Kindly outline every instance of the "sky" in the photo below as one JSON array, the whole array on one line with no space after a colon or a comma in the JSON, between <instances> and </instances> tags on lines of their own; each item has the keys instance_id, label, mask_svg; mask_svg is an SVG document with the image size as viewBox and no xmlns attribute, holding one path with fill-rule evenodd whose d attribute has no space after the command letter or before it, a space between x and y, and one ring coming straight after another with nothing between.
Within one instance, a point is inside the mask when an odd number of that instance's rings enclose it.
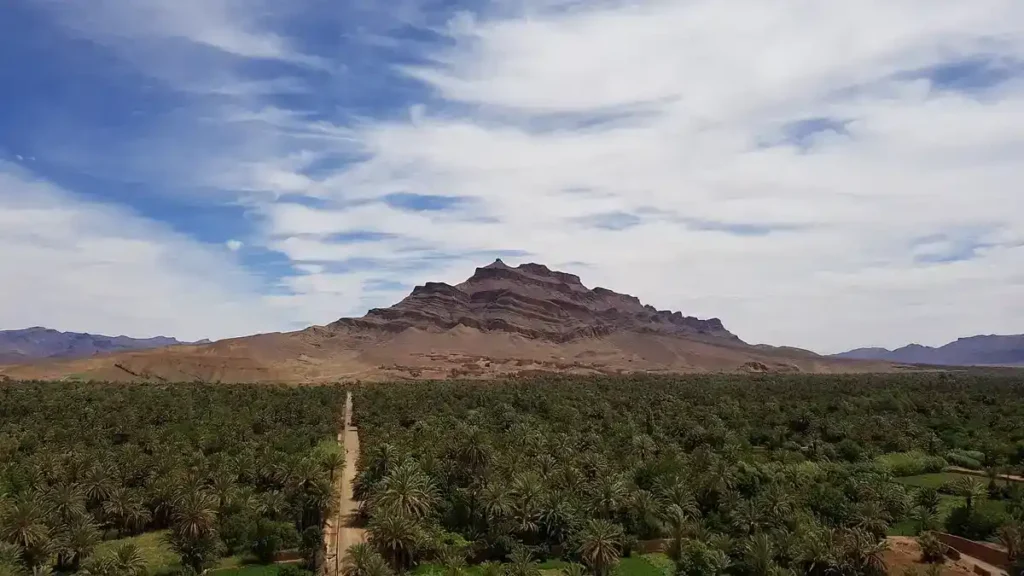
<instances>
[{"instance_id":1,"label":"sky","mask_svg":"<svg viewBox=\"0 0 1024 576\"><path fill-rule=\"evenodd\" d=\"M1024 4L1018 0L505 0L6 0L0 11L0 330L34 326L141 337L165 335L191 340L300 329L391 304L425 281L459 282L498 257L510 265L533 261L580 275L585 284L630 293L659 308L720 319L747 342L797 346L827 353L863 346L937 345L969 334L1024 333Z\"/></svg>"}]
</instances>

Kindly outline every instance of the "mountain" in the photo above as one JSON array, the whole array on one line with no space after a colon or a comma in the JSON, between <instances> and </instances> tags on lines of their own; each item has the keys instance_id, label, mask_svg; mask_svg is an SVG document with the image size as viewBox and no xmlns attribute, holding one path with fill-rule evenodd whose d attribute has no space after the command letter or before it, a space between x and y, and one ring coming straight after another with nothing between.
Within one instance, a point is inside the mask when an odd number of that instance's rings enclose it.
<instances>
[{"instance_id":1,"label":"mountain","mask_svg":"<svg viewBox=\"0 0 1024 576\"><path fill-rule=\"evenodd\" d=\"M0 331L0 363L17 363L40 359L58 359L82 358L103 354L133 350L140 350L184 344L174 338L160 337L137 339L124 336L108 336L83 333L65 332L39 327L28 328L28 329Z\"/></svg>"},{"instance_id":2,"label":"mountain","mask_svg":"<svg viewBox=\"0 0 1024 576\"><path fill-rule=\"evenodd\" d=\"M983 335L962 338L937 348L913 344L893 350L882 348L861 348L835 355L834 357L848 359L875 360L904 363L957 366L979 365L1002 366L1024 365L1024 335Z\"/></svg>"},{"instance_id":3,"label":"mountain","mask_svg":"<svg viewBox=\"0 0 1024 576\"><path fill-rule=\"evenodd\" d=\"M630 331L670 335L715 338L742 344L737 337L726 330L718 318L704 320L682 316L680 312L663 311L641 304L638 298L598 287L591 290L585 287L578 276L551 270L540 264L524 264L513 269L499 259L492 264L478 269L470 279L456 286L432 282L416 287L409 296L390 308L370 310L363 318L338 320L330 327L378 330L399 332L409 328L450 330L458 326L517 334L530 338L558 342L568 342L581 338L606 336L615 332Z\"/></svg>"},{"instance_id":4,"label":"mountain","mask_svg":"<svg viewBox=\"0 0 1024 576\"><path fill-rule=\"evenodd\" d=\"M320 382L359 379L445 378L455 376L490 377L529 371L546 371L597 374L640 372L848 372L893 370L892 364L822 357L806 350L749 345L727 330L719 319L700 319L642 304L638 298L603 288L588 289L577 276L532 263L511 267L499 260L477 269L470 278L456 286L432 281L415 288L409 296L389 308L373 309L360 318L347 318L295 332L264 334L200 345L189 345L9 368L0 372L10 378L60 379L71 375L77 378L103 380Z\"/></svg>"}]
</instances>

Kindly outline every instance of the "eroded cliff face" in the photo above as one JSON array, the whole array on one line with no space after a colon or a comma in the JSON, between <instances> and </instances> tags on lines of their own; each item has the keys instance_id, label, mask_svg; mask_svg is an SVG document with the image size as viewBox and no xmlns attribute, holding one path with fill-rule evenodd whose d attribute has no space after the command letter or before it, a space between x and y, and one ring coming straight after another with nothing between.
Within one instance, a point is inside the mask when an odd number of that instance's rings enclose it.
<instances>
[{"instance_id":1,"label":"eroded cliff face","mask_svg":"<svg viewBox=\"0 0 1024 576\"><path fill-rule=\"evenodd\" d=\"M482 330L515 333L531 338L560 342L621 332L653 333L741 342L715 318L705 320L684 316L680 312L662 311L641 303L638 298L599 287L592 289L585 287L576 275L552 270L541 264L525 264L512 268L499 261L477 269L471 278L456 286L432 282L415 288L409 296L389 308L373 309L361 318L343 319L331 324L331 328L375 329L396 332L411 328L447 330L460 325Z\"/></svg>"}]
</instances>

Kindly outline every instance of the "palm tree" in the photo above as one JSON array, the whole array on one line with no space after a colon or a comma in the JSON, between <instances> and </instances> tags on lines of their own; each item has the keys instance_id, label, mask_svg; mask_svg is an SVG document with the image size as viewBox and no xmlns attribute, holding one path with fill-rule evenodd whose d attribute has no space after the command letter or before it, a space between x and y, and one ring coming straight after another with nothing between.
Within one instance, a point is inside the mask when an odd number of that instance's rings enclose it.
<instances>
[{"instance_id":1,"label":"palm tree","mask_svg":"<svg viewBox=\"0 0 1024 576\"><path fill-rule=\"evenodd\" d=\"M140 495L128 489L119 487L112 490L102 507L105 516L114 523L120 533L133 533L144 527L152 518Z\"/></svg>"},{"instance_id":2,"label":"palm tree","mask_svg":"<svg viewBox=\"0 0 1024 576\"><path fill-rule=\"evenodd\" d=\"M616 517L620 509L626 493L626 484L619 475L605 475L598 479L596 505L602 518L610 520Z\"/></svg>"},{"instance_id":3,"label":"palm tree","mask_svg":"<svg viewBox=\"0 0 1024 576\"><path fill-rule=\"evenodd\" d=\"M859 504L854 514L854 520L853 527L874 534L880 538L884 536L889 526L889 518L887 513L876 500L869 500Z\"/></svg>"},{"instance_id":4,"label":"palm tree","mask_svg":"<svg viewBox=\"0 0 1024 576\"><path fill-rule=\"evenodd\" d=\"M100 504L107 499L114 487L114 482L109 471L101 466L98 465L91 468L83 480L82 485L85 495L91 506Z\"/></svg>"},{"instance_id":5,"label":"palm tree","mask_svg":"<svg viewBox=\"0 0 1024 576\"><path fill-rule=\"evenodd\" d=\"M504 568L501 563L493 561L485 561L478 566L480 576L504 576Z\"/></svg>"},{"instance_id":6,"label":"palm tree","mask_svg":"<svg viewBox=\"0 0 1024 576\"><path fill-rule=\"evenodd\" d=\"M214 529L216 518L216 500L212 495L204 491L187 492L179 501L175 507L172 517L174 531L181 535L189 537L197 537L210 532Z\"/></svg>"},{"instance_id":7,"label":"palm tree","mask_svg":"<svg viewBox=\"0 0 1024 576\"><path fill-rule=\"evenodd\" d=\"M141 576L146 574L147 568L146 562L139 547L131 543L125 543L118 547L113 554L113 563L116 568L115 574L126 576Z\"/></svg>"},{"instance_id":8,"label":"palm tree","mask_svg":"<svg viewBox=\"0 0 1024 576\"><path fill-rule=\"evenodd\" d=\"M954 482L954 488L957 493L965 498L966 502L966 509L973 510L974 504L979 501L984 499L987 495L987 490L983 484L967 476L964 476Z\"/></svg>"},{"instance_id":9,"label":"palm tree","mask_svg":"<svg viewBox=\"0 0 1024 576\"><path fill-rule=\"evenodd\" d=\"M0 541L0 576L24 576L24 571L22 563L22 555L20 547L14 544Z\"/></svg>"},{"instance_id":10,"label":"palm tree","mask_svg":"<svg viewBox=\"0 0 1024 576\"><path fill-rule=\"evenodd\" d=\"M168 541L181 558L182 564L200 572L204 564L215 557L219 551L220 542L216 534L217 507L215 497L207 492L199 490L185 493L179 498L172 515L172 530Z\"/></svg>"},{"instance_id":11,"label":"palm tree","mask_svg":"<svg viewBox=\"0 0 1024 576\"><path fill-rule=\"evenodd\" d=\"M512 498L512 493L504 483L492 479L486 483L481 492L481 497L484 514L489 522L495 523L512 515L514 511L514 504Z\"/></svg>"},{"instance_id":12,"label":"palm tree","mask_svg":"<svg viewBox=\"0 0 1024 576\"><path fill-rule=\"evenodd\" d=\"M730 512L730 517L733 525L737 528L740 533L747 535L754 533L762 525L761 516L761 509L754 500L744 499L737 502Z\"/></svg>"},{"instance_id":13,"label":"palm tree","mask_svg":"<svg viewBox=\"0 0 1024 576\"><path fill-rule=\"evenodd\" d=\"M744 546L744 559L749 571L752 576L770 576L773 572L775 568L775 551L770 537L764 533L758 533L751 537Z\"/></svg>"},{"instance_id":14,"label":"palm tree","mask_svg":"<svg viewBox=\"0 0 1024 576\"><path fill-rule=\"evenodd\" d=\"M519 546L509 556L509 562L506 566L505 571L505 576L540 576L540 570L537 563L533 559L530 553L525 547Z\"/></svg>"},{"instance_id":15,"label":"palm tree","mask_svg":"<svg viewBox=\"0 0 1024 576\"><path fill-rule=\"evenodd\" d=\"M234 496L238 489L237 478L235 474L231 473L226 470L223 470L214 476L211 488L216 499L219 511L223 511L232 501Z\"/></svg>"},{"instance_id":16,"label":"palm tree","mask_svg":"<svg viewBox=\"0 0 1024 576\"><path fill-rule=\"evenodd\" d=\"M883 555L889 546L885 539L880 540L873 535L863 530L854 530L847 535L847 556L849 561L859 573L868 575L881 576L886 574L887 567Z\"/></svg>"},{"instance_id":17,"label":"palm tree","mask_svg":"<svg viewBox=\"0 0 1024 576\"><path fill-rule=\"evenodd\" d=\"M17 545L21 548L24 563L29 566L37 565L48 555L51 535L49 528L46 523L47 512L41 500L34 496L30 496L16 501L0 509L0 540Z\"/></svg>"},{"instance_id":18,"label":"palm tree","mask_svg":"<svg viewBox=\"0 0 1024 576\"><path fill-rule=\"evenodd\" d=\"M58 539L58 565L73 572L78 570L82 562L90 556L95 548L101 542L102 536L97 526L84 517L80 517L73 524L67 527L65 532Z\"/></svg>"},{"instance_id":19,"label":"palm tree","mask_svg":"<svg viewBox=\"0 0 1024 576\"><path fill-rule=\"evenodd\" d=\"M46 499L51 513L61 522L69 522L84 515L86 511L86 496L81 487L75 484L61 483L54 486L47 492Z\"/></svg>"},{"instance_id":20,"label":"palm tree","mask_svg":"<svg viewBox=\"0 0 1024 576\"><path fill-rule=\"evenodd\" d=\"M563 576L585 576L585 568L583 565L576 563L571 563L562 568Z\"/></svg>"},{"instance_id":21,"label":"palm tree","mask_svg":"<svg viewBox=\"0 0 1024 576\"><path fill-rule=\"evenodd\" d=\"M940 497L938 492L935 488L923 487L918 490L914 497L915 504L920 507L937 515L940 502Z\"/></svg>"},{"instance_id":22,"label":"palm tree","mask_svg":"<svg viewBox=\"0 0 1024 576\"><path fill-rule=\"evenodd\" d=\"M340 449L329 450L320 455L319 462L322 469L328 472L329 476L329 482L333 485L336 473L344 468L345 462L345 453Z\"/></svg>"},{"instance_id":23,"label":"palm tree","mask_svg":"<svg viewBox=\"0 0 1024 576\"><path fill-rule=\"evenodd\" d=\"M402 516L413 518L423 518L429 514L438 500L437 492L428 478L414 461L409 461L394 469L378 486L372 499L374 507L390 510Z\"/></svg>"},{"instance_id":24,"label":"palm tree","mask_svg":"<svg viewBox=\"0 0 1024 576\"><path fill-rule=\"evenodd\" d=\"M803 567L806 574L816 576L836 573L840 560L840 536L836 529L813 526L803 534L798 544L797 559Z\"/></svg>"},{"instance_id":25,"label":"palm tree","mask_svg":"<svg viewBox=\"0 0 1024 576\"><path fill-rule=\"evenodd\" d=\"M466 551L461 547L453 545L445 545L440 551L437 559L442 566L444 576L460 576L464 571L466 567Z\"/></svg>"},{"instance_id":26,"label":"palm tree","mask_svg":"<svg viewBox=\"0 0 1024 576\"><path fill-rule=\"evenodd\" d=\"M393 572L381 555L368 543L358 543L349 547L345 554L342 569L342 576L390 576Z\"/></svg>"},{"instance_id":27,"label":"palm tree","mask_svg":"<svg viewBox=\"0 0 1024 576\"><path fill-rule=\"evenodd\" d=\"M376 512L368 526L369 542L384 556L395 571L401 571L411 566L417 546L421 539L421 531L415 519L403 516L392 509L386 509Z\"/></svg>"},{"instance_id":28,"label":"palm tree","mask_svg":"<svg viewBox=\"0 0 1024 576\"><path fill-rule=\"evenodd\" d=\"M623 541L623 535L621 527L604 520L590 520L582 533L579 552L584 563L591 568L596 576L606 576L618 561Z\"/></svg>"}]
</instances>

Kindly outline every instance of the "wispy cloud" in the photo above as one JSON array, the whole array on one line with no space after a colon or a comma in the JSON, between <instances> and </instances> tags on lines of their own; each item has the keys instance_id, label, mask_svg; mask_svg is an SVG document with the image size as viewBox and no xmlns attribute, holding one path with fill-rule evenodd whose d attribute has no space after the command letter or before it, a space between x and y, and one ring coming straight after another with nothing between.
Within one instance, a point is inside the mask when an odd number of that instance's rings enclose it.
<instances>
[{"instance_id":1,"label":"wispy cloud","mask_svg":"<svg viewBox=\"0 0 1024 576\"><path fill-rule=\"evenodd\" d=\"M287 307L293 314L280 325L325 321L397 298L411 285L427 280L459 281L483 260L501 254L551 263L586 263L585 281L635 293L648 302L697 315L721 317L744 338L832 351L869 342L942 341L974 332L1020 332L1024 311L1008 307L1024 257L1024 197L1019 193L1024 149L1024 4L1013 0L978 3L915 0L830 3L684 0L617 0L593 3L537 1L465 4L408 0L386 10L364 2L338 8L318 0L297 3L170 0L70 2L47 0L64 27L103 46L174 95L137 134L113 136L105 147L88 130L54 131L52 141L73 142L62 168L125 175L153 185L140 192L232 204L244 212L244 226L229 237L245 244L235 254L256 278L269 277L267 311Z\"/></svg>"},{"instance_id":2,"label":"wispy cloud","mask_svg":"<svg viewBox=\"0 0 1024 576\"><path fill-rule=\"evenodd\" d=\"M235 261L227 248L202 244L170 230L167 226L113 205L83 201L22 169L0 161L0 270L4 270L4 281L0 285L0 325L13 328L40 325L67 330L142 336L171 334L188 339L242 335L279 326L295 311L270 307L262 294L262 286Z\"/></svg>"}]
</instances>

